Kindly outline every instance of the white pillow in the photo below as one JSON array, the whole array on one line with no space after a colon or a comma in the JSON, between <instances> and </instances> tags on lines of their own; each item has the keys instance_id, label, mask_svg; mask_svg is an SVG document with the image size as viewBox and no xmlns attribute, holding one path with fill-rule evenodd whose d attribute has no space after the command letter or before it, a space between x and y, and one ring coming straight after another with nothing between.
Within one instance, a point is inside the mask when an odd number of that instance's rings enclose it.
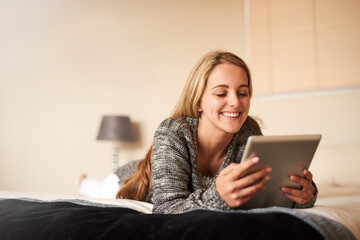
<instances>
[{"instance_id":1,"label":"white pillow","mask_svg":"<svg viewBox=\"0 0 360 240\"><path fill-rule=\"evenodd\" d=\"M81 181L79 188L79 193L85 196L93 198L98 198L115 199L117 193L119 189L119 180L118 176L112 173L108 175L102 180L98 178L90 176L88 176Z\"/></svg>"}]
</instances>

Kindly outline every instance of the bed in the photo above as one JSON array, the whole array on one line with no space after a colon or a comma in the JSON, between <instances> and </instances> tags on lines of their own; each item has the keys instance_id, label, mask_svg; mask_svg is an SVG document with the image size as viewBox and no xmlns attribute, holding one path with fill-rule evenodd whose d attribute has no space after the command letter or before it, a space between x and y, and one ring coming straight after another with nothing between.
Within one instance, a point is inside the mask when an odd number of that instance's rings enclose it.
<instances>
[{"instance_id":1,"label":"bed","mask_svg":"<svg viewBox=\"0 0 360 240\"><path fill-rule=\"evenodd\" d=\"M100 199L85 197L78 194L59 194L0 191L0 239L265 239L271 238L279 239L360 239L360 186L338 186L319 186L319 195L315 207L308 209L289 209L276 207L243 211L220 212L204 210L191 211L181 214L167 215L151 214L152 205L148 203L130 200Z\"/></svg>"}]
</instances>

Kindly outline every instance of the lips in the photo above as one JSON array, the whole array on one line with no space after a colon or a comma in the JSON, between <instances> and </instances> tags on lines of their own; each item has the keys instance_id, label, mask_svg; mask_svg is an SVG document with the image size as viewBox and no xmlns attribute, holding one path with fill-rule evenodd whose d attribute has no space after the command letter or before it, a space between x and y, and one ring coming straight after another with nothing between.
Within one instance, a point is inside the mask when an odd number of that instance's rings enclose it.
<instances>
[{"instance_id":1,"label":"lips","mask_svg":"<svg viewBox=\"0 0 360 240\"><path fill-rule=\"evenodd\" d=\"M240 116L240 112L223 112L220 114L226 117L235 118L236 118Z\"/></svg>"}]
</instances>

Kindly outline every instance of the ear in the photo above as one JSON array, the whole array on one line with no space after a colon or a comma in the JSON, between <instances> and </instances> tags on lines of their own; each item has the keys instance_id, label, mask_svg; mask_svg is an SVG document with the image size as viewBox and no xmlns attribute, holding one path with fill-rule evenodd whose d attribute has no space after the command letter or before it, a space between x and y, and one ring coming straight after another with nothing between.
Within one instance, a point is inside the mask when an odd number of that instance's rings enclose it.
<instances>
[{"instance_id":1,"label":"ear","mask_svg":"<svg viewBox=\"0 0 360 240\"><path fill-rule=\"evenodd\" d=\"M202 112L203 111L201 106L201 102L199 102L197 106L197 110L198 112Z\"/></svg>"}]
</instances>

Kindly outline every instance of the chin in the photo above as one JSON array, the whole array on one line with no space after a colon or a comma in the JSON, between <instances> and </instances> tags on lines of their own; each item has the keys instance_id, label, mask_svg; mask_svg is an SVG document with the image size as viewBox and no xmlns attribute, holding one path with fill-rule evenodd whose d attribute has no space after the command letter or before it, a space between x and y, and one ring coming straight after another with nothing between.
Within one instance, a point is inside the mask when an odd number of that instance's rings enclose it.
<instances>
[{"instance_id":1,"label":"chin","mask_svg":"<svg viewBox=\"0 0 360 240\"><path fill-rule=\"evenodd\" d=\"M237 124L236 126L227 127L226 129L228 130L226 131L233 134L239 131L243 125L245 121L244 120L241 124Z\"/></svg>"},{"instance_id":2,"label":"chin","mask_svg":"<svg viewBox=\"0 0 360 240\"><path fill-rule=\"evenodd\" d=\"M240 130L242 125L238 127L228 128L227 127L225 131L229 133L234 134Z\"/></svg>"}]
</instances>

